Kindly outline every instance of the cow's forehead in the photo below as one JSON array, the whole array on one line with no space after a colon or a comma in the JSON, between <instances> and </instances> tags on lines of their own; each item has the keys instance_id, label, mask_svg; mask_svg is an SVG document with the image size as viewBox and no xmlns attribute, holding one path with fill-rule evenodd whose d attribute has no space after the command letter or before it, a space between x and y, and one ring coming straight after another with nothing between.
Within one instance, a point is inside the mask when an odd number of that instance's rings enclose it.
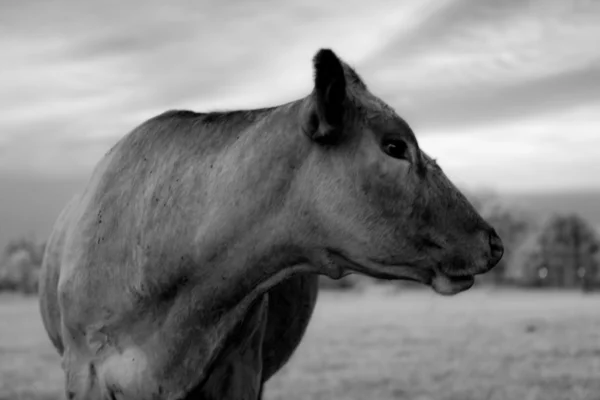
<instances>
[{"instance_id":1,"label":"cow's forehead","mask_svg":"<svg viewBox=\"0 0 600 400\"><path fill-rule=\"evenodd\" d=\"M392 107L376 96L371 93L366 89L355 101L359 114L366 120L369 125L386 131L386 133L398 133L408 140L413 142L418 145L417 140L410 126Z\"/></svg>"},{"instance_id":2,"label":"cow's forehead","mask_svg":"<svg viewBox=\"0 0 600 400\"><path fill-rule=\"evenodd\" d=\"M347 86L347 90L354 106L360 117L364 119L369 125L375 125L388 131L393 131L401 133L404 137L418 146L418 143L412 130L408 124L390 105L371 92L363 80L355 70L347 64L342 62L346 79Z\"/></svg>"}]
</instances>

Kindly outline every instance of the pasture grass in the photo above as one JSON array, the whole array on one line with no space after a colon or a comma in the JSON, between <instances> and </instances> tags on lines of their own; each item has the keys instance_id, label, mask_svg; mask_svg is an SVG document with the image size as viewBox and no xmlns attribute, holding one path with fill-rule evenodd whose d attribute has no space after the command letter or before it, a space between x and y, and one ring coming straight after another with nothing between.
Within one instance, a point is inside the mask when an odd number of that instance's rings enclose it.
<instances>
[{"instance_id":1,"label":"pasture grass","mask_svg":"<svg viewBox=\"0 0 600 400\"><path fill-rule=\"evenodd\" d=\"M452 297L442 297L424 290L389 293L374 289L358 293L321 293L315 314L304 340L290 362L267 384L265 400L327 399L496 400L600 400L600 295L587 295L571 292L532 292L475 290ZM63 378L59 359L46 336L40 321L36 299L2 295L0 299L0 400L36 399L63 399Z\"/></svg>"}]
</instances>

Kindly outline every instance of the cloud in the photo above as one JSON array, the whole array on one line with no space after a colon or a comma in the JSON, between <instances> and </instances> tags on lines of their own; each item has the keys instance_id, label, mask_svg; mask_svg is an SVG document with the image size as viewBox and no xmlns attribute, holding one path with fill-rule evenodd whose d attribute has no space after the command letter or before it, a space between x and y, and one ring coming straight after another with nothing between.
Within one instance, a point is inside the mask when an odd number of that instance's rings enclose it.
<instances>
[{"instance_id":1,"label":"cloud","mask_svg":"<svg viewBox=\"0 0 600 400\"><path fill-rule=\"evenodd\" d=\"M78 163L73 153L66 152L69 141L91 140L89 150L82 145L77 156L88 161L87 171L97 160L92 157L99 154L95 138L105 145L126 133L145 119L170 108L212 109L221 108L254 107L305 95L311 89L312 73L311 58L318 47L329 46L343 54L348 61L357 61L376 48L386 30L392 29L398 11L356 1L348 2L343 9L318 2L292 2L280 7L269 1L225 5L221 2L183 3L145 2L103 3L57 1L50 7L45 3L36 3L33 12L19 3L3 4L1 11L7 23L2 29L7 33L0 40L9 62L0 66L0 107L7 112L0 122L0 135L15 154L0 161L4 168L55 171L62 173ZM25 162L36 152L35 162ZM21 24L10 24L17 19Z\"/></svg>"},{"instance_id":2,"label":"cloud","mask_svg":"<svg viewBox=\"0 0 600 400\"><path fill-rule=\"evenodd\" d=\"M412 0L401 2L387 0L349 1L341 8L338 3L310 0L281 3L270 0L247 2L127 1L108 0L101 3L62 0L52 1L0 2L0 45L3 49L3 61L0 65L0 170L53 174L88 173L105 151L118 139L142 121L169 108L188 108L197 110L251 108L289 101L309 93L312 81L311 57L319 47L331 47L358 70L372 90L398 109L426 142L435 136L434 147L446 158L466 161L469 165L451 167L467 181L483 181L472 166L500 160L512 151L520 164L529 160L518 152L532 147L536 140L547 140L556 130L551 121L558 115L568 115L600 99L593 83L600 79L600 51L594 39L600 36L598 2L566 2L562 0L534 0L526 3L519 0ZM489 148L491 132L509 132L493 153ZM548 179L531 180L532 184L550 185L555 176L568 178L547 167ZM589 127L577 126L571 129L573 136L585 137ZM500 177L502 187L520 186L516 172L514 183ZM531 136L533 125L544 127L544 136ZM579 114L593 126L593 114ZM591 146L595 139L571 146ZM502 172L489 165L486 173ZM476 144L479 151L468 150Z\"/></svg>"},{"instance_id":3,"label":"cloud","mask_svg":"<svg viewBox=\"0 0 600 400\"><path fill-rule=\"evenodd\" d=\"M600 129L600 101L551 115L522 118L502 124L481 128L454 130L446 130L419 137L420 146L439 162L449 176L467 186L494 188L506 192L531 192L553 190L574 190L584 188L597 188L600 171L598 160L598 133Z\"/></svg>"},{"instance_id":4,"label":"cloud","mask_svg":"<svg viewBox=\"0 0 600 400\"><path fill-rule=\"evenodd\" d=\"M600 101L600 93L591 82L600 82L600 62L597 63L577 70L565 71L552 76L532 79L520 84L483 83L475 87L456 89L456 92L449 90L431 91L426 94L422 92L410 97L411 101L397 109L410 120L414 120L422 131L427 133L445 128L450 129L490 125L510 120L537 115L559 113L564 110L593 102ZM386 97L390 103L402 103L402 95L395 96L391 94Z\"/></svg>"},{"instance_id":5,"label":"cloud","mask_svg":"<svg viewBox=\"0 0 600 400\"><path fill-rule=\"evenodd\" d=\"M526 2L514 0L503 2L488 0L464 0L451 3L425 22L410 35L403 35L393 40L365 66L373 76L371 86L393 105L416 121L425 129L448 125L457 126L475 123L493 123L510 118L554 111L558 108L574 106L599 99L600 95L590 84L598 80L600 73L600 51L595 38L600 37L600 3L545 0Z\"/></svg>"}]
</instances>

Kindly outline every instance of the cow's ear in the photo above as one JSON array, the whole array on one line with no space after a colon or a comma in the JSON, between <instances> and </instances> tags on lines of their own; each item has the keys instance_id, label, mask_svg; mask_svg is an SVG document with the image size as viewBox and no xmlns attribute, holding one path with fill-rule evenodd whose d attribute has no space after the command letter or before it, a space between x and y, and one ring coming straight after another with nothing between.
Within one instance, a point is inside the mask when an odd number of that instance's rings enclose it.
<instances>
[{"instance_id":1,"label":"cow's ear","mask_svg":"<svg viewBox=\"0 0 600 400\"><path fill-rule=\"evenodd\" d=\"M328 49L320 49L313 58L314 76L314 89L312 95L312 100L313 106L305 130L309 137L314 140L320 142L335 142L340 138L343 127L344 107L347 95L346 90L346 82L344 68L340 59L336 56L334 52Z\"/></svg>"}]
</instances>

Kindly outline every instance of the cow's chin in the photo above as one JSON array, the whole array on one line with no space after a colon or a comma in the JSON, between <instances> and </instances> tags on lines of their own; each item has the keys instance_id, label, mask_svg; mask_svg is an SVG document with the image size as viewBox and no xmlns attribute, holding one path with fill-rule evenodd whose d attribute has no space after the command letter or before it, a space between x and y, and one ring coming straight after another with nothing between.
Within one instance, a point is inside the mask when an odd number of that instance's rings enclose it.
<instances>
[{"instance_id":1,"label":"cow's chin","mask_svg":"<svg viewBox=\"0 0 600 400\"><path fill-rule=\"evenodd\" d=\"M473 276L451 277L442 273L436 273L433 278L430 285L436 293L443 295L453 295L465 291L469 289L473 286L475 280Z\"/></svg>"},{"instance_id":2,"label":"cow's chin","mask_svg":"<svg viewBox=\"0 0 600 400\"><path fill-rule=\"evenodd\" d=\"M355 261L337 251L328 251L329 276L334 279L338 279L351 273L356 273L379 279L390 280L404 280L417 282L430 287L437 293L441 295L454 295L467 290L473 286L474 282L474 275L454 276L450 276L444 273L437 268L426 268L408 265L386 265L377 263L362 261L361 262Z\"/></svg>"}]
</instances>

